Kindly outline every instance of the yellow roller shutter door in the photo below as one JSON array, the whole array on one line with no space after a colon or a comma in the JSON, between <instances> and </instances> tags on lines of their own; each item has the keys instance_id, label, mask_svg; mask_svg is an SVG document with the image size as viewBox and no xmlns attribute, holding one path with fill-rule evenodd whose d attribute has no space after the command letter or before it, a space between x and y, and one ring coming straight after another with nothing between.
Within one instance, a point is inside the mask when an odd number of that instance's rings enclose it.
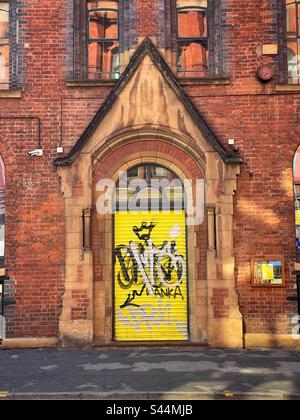
<instances>
[{"instance_id":1,"label":"yellow roller shutter door","mask_svg":"<svg viewBox=\"0 0 300 420\"><path fill-rule=\"evenodd\" d=\"M154 212L136 213L116 212L115 217L115 229L114 233L115 243L114 286L114 331L115 341L185 341L189 339L188 324L188 289L186 243L186 220L184 212Z\"/></svg>"}]
</instances>

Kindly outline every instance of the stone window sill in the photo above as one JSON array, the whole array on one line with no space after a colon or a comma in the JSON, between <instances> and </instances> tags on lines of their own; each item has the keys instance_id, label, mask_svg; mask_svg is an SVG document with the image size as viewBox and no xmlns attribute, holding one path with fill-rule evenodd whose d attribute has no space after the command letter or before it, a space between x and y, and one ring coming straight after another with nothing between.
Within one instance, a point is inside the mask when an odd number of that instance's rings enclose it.
<instances>
[{"instance_id":1,"label":"stone window sill","mask_svg":"<svg viewBox=\"0 0 300 420\"><path fill-rule=\"evenodd\" d=\"M119 80L115 80L109 79L111 80L93 80L84 79L80 80L67 80L66 85L67 87L71 88L86 87L84 88L95 87L112 87L116 85L118 81Z\"/></svg>"},{"instance_id":2,"label":"stone window sill","mask_svg":"<svg viewBox=\"0 0 300 420\"><path fill-rule=\"evenodd\" d=\"M231 81L232 80L228 77L218 77L212 78L208 77L202 78L195 78L190 77L192 78L178 78L179 82L182 86L195 85L230 85Z\"/></svg>"},{"instance_id":3,"label":"stone window sill","mask_svg":"<svg viewBox=\"0 0 300 420\"><path fill-rule=\"evenodd\" d=\"M22 91L20 90L16 90L12 91L8 90L0 90L0 100L1 98L10 99L20 99L22 96Z\"/></svg>"},{"instance_id":4,"label":"stone window sill","mask_svg":"<svg viewBox=\"0 0 300 420\"><path fill-rule=\"evenodd\" d=\"M300 83L299 85L293 84L276 84L275 87L275 91L280 93L281 92L300 92Z\"/></svg>"}]
</instances>

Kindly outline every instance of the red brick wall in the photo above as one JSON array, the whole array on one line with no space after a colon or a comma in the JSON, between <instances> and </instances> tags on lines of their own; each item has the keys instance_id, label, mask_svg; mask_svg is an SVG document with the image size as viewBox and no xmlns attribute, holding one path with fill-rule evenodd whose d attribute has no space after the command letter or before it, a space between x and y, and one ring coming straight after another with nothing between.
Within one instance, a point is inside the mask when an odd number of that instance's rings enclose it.
<instances>
[{"instance_id":1,"label":"red brick wall","mask_svg":"<svg viewBox=\"0 0 300 420\"><path fill-rule=\"evenodd\" d=\"M245 3L234 0L224 0L222 17L223 31L223 56L225 73L231 77L231 86L188 86L186 91L212 128L226 146L228 138L235 138L245 162L239 179L235 205L235 252L237 264L237 282L242 310L248 332L290 332L289 318L296 312L296 304L286 302L286 297L292 294L295 281L293 266L295 260L292 176L292 158L300 139L300 133L295 132L300 120L300 95L296 93L276 94L274 84L263 85L255 78L259 63L274 61L276 80L283 80L280 71L280 57L260 57L256 50L264 43L278 43L278 11L274 1L250 0ZM0 147L7 169L7 259L8 273L15 282L17 306L10 308L9 336L56 336L64 289L64 205L59 182L52 161L56 154L56 148L61 142L67 152L73 145L109 92L109 87L66 88L66 75L70 66L69 36L67 29L71 31L70 13L72 0L40 0L27 2L27 15L23 26L26 34L25 63L25 87L22 99L0 99L0 117L15 117L0 120ZM250 257L283 254L287 261L287 287L281 290L253 289L250 284ZM156 1L135 1L141 17L138 27L139 36L159 35ZM41 142L46 156L39 158L30 158L27 152L38 147L38 120L15 118L20 116L41 118ZM215 301L227 301L225 297L216 292ZM248 176L251 169L253 177Z\"/></svg>"},{"instance_id":2,"label":"red brick wall","mask_svg":"<svg viewBox=\"0 0 300 420\"><path fill-rule=\"evenodd\" d=\"M228 289L224 289L220 288L221 289L214 289L213 292L213 296L211 300L211 304L213 305L214 309L214 318L225 318L229 316L230 312L230 307L227 303L226 305L226 300L229 296L229 292Z\"/></svg>"},{"instance_id":3,"label":"red brick wall","mask_svg":"<svg viewBox=\"0 0 300 420\"><path fill-rule=\"evenodd\" d=\"M158 24L159 20L159 14L157 13L159 10L159 1L147 0L135 0L135 4L134 8L137 10L138 24L136 25L136 29L140 37L159 37L161 29Z\"/></svg>"},{"instance_id":4,"label":"red brick wall","mask_svg":"<svg viewBox=\"0 0 300 420\"><path fill-rule=\"evenodd\" d=\"M88 299L87 292L85 291L80 290L76 291L76 290L72 292L72 298L75 303L75 305L71 310L71 319L75 321L78 320L86 319L87 317L87 310L90 303L90 300Z\"/></svg>"},{"instance_id":5,"label":"red brick wall","mask_svg":"<svg viewBox=\"0 0 300 420\"><path fill-rule=\"evenodd\" d=\"M64 261L64 223L63 202L59 189L59 183L50 159L46 157L41 159L33 159L28 156L27 151L38 147L38 133L37 120L29 119L10 119L4 120L0 118L1 125L0 152L4 159L6 168L6 264L8 268L8 274L15 283L15 292L9 297L16 299L16 306L8 308L8 336L50 336L57 335L57 327L61 304L61 298L63 291Z\"/></svg>"}]
</instances>

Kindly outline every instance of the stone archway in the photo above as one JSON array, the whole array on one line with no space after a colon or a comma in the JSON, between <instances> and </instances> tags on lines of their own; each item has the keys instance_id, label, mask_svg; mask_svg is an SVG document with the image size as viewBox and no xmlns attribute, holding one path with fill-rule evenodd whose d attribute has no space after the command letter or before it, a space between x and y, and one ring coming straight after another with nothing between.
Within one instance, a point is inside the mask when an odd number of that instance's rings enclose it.
<instances>
[{"instance_id":1,"label":"stone archway","mask_svg":"<svg viewBox=\"0 0 300 420\"><path fill-rule=\"evenodd\" d=\"M204 175L200 167L187 153L170 143L163 142L156 138L156 140L145 141L141 144L135 141L119 147L102 158L100 163L93 172L94 194L96 185L99 179L108 178L117 181L119 172L141 163L150 164L154 162L171 170L182 180L187 179L193 180L203 179ZM94 253L94 279L95 285L94 292L95 306L94 304L95 336L96 342L110 342L112 338L112 312L113 304L112 279L113 275L112 268L113 240L112 236L113 228L112 217L94 214L93 242L95 246ZM192 341L196 342L207 343L207 288L203 285L206 277L206 257L197 253L197 247L201 241L204 246L205 252L207 247L207 217L204 221L200 226L188 226L188 251L189 283L190 287L189 300L190 329ZM204 303L197 308L197 297ZM126 155L126 162L121 164L120 159ZM203 281L196 281L201 272ZM105 313L99 311L103 307L107 308ZM96 252L99 247L101 252ZM96 200L94 195L94 204Z\"/></svg>"},{"instance_id":2,"label":"stone archway","mask_svg":"<svg viewBox=\"0 0 300 420\"><path fill-rule=\"evenodd\" d=\"M83 250L80 242L82 235L82 209L95 207L95 183L101 178L117 179L118 172L140 163L156 162L171 169L182 179L205 179L206 220L201 226L189 228L189 275L191 287L190 300L190 315L191 341L216 347L241 347L243 343L242 320L239 310L235 282L233 247L233 197L240 165L227 165L220 158L216 152L204 153L196 147L191 147L191 140L186 141L186 137L165 128L161 130L155 129L136 128L117 133L87 153L80 154L73 166L59 169L66 202L67 228L66 272L66 291L60 325L61 340L67 344L76 344L109 343L112 339L112 216L100 217L93 213L93 250Z\"/></svg>"}]
</instances>

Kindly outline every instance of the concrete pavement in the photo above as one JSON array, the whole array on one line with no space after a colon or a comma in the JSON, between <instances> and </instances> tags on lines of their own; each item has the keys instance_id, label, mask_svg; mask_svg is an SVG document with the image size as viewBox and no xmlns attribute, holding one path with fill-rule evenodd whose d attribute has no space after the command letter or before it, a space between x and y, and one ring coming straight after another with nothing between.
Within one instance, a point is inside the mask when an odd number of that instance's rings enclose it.
<instances>
[{"instance_id":1,"label":"concrete pavement","mask_svg":"<svg viewBox=\"0 0 300 420\"><path fill-rule=\"evenodd\" d=\"M69 350L46 349L38 350L14 350L0 351L0 399L38 399L42 398L55 399L177 399L175 400L232 398L255 399L300 399L300 353L281 350L273 351L240 351L204 350L191 348L183 349L103 349Z\"/></svg>"}]
</instances>

